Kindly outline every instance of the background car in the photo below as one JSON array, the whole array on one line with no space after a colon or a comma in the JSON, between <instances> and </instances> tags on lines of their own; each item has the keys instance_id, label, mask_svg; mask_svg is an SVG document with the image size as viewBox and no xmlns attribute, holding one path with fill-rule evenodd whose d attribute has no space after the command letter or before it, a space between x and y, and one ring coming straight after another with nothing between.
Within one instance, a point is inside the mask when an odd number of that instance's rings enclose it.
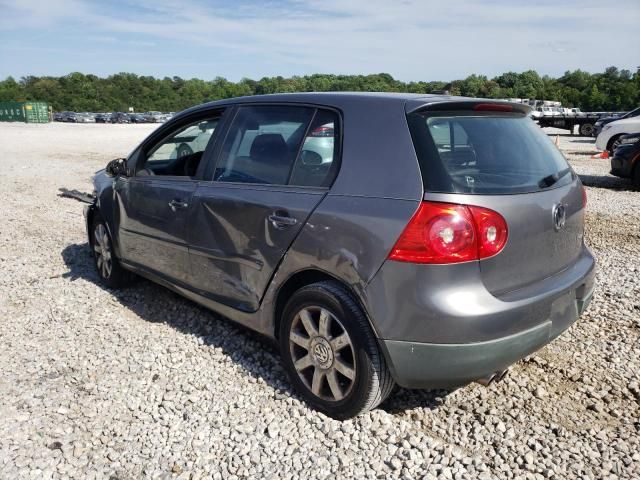
<instances>
[{"instance_id":1,"label":"background car","mask_svg":"<svg viewBox=\"0 0 640 480\"><path fill-rule=\"evenodd\" d=\"M130 123L130 118L128 114L121 112L114 112L110 117L110 123Z\"/></svg>"},{"instance_id":2,"label":"background car","mask_svg":"<svg viewBox=\"0 0 640 480\"><path fill-rule=\"evenodd\" d=\"M95 115L91 113L87 112L76 113L76 122L79 123L95 123Z\"/></svg>"},{"instance_id":3,"label":"background car","mask_svg":"<svg viewBox=\"0 0 640 480\"><path fill-rule=\"evenodd\" d=\"M75 123L77 122L77 115L75 112L65 111L60 113L60 117L62 122L66 122Z\"/></svg>"},{"instance_id":4,"label":"background car","mask_svg":"<svg viewBox=\"0 0 640 480\"><path fill-rule=\"evenodd\" d=\"M621 115L614 115L610 116L602 117L595 122L594 127L594 136L598 136L604 126L610 123L618 120L640 116L640 107Z\"/></svg>"},{"instance_id":5,"label":"background car","mask_svg":"<svg viewBox=\"0 0 640 480\"><path fill-rule=\"evenodd\" d=\"M605 125L598 136L597 136L595 145L599 150L608 151L610 156L612 156L614 151L618 145L621 137L627 134L640 133L640 117L636 116L626 118L614 121Z\"/></svg>"},{"instance_id":6,"label":"background car","mask_svg":"<svg viewBox=\"0 0 640 480\"><path fill-rule=\"evenodd\" d=\"M149 121L147 117L143 114L137 113L133 113L129 114L129 123L148 123Z\"/></svg>"},{"instance_id":7,"label":"background car","mask_svg":"<svg viewBox=\"0 0 640 480\"><path fill-rule=\"evenodd\" d=\"M625 135L620 138L618 145L614 152L614 156L611 159L611 174L625 178L631 178L636 186L640 188L640 133Z\"/></svg>"},{"instance_id":8,"label":"background car","mask_svg":"<svg viewBox=\"0 0 640 480\"><path fill-rule=\"evenodd\" d=\"M109 113L100 113L95 116L95 122L98 123L109 123L111 119L111 114Z\"/></svg>"}]
</instances>

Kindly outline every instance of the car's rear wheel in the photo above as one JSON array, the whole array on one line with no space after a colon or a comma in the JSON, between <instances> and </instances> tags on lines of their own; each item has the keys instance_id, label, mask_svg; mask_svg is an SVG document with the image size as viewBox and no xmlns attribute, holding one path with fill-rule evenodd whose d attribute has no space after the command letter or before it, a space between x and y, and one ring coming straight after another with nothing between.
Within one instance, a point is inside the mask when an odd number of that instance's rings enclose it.
<instances>
[{"instance_id":1,"label":"car's rear wheel","mask_svg":"<svg viewBox=\"0 0 640 480\"><path fill-rule=\"evenodd\" d=\"M593 124L589 123L585 123L579 127L579 131L582 136L592 136L594 132L595 128Z\"/></svg>"},{"instance_id":2,"label":"car's rear wheel","mask_svg":"<svg viewBox=\"0 0 640 480\"><path fill-rule=\"evenodd\" d=\"M281 354L291 382L310 405L336 419L350 418L376 407L389 395L395 385L364 313L348 292L336 282L320 282L302 288L294 293L284 309L279 335Z\"/></svg>"},{"instance_id":3,"label":"car's rear wheel","mask_svg":"<svg viewBox=\"0 0 640 480\"><path fill-rule=\"evenodd\" d=\"M91 240L91 245L94 262L96 269L101 281L107 286L111 288L119 288L126 285L131 278L131 274L122 268L115 254L111 237L104 221L97 213L93 222Z\"/></svg>"}]
</instances>

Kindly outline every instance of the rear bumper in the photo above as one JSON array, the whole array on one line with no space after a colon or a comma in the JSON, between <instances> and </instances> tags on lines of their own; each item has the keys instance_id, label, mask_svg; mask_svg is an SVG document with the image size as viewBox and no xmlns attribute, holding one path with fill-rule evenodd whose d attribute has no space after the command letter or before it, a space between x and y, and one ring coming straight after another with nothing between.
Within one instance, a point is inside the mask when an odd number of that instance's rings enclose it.
<instances>
[{"instance_id":1,"label":"rear bumper","mask_svg":"<svg viewBox=\"0 0 640 480\"><path fill-rule=\"evenodd\" d=\"M553 320L548 320L529 330L508 336L488 341L468 344L434 344L387 340L381 343L389 362L392 374L397 383L406 388L452 388L464 385L476 380L505 369L519 360L543 347L573 324L588 305L592 297L592 291L586 297L572 300L574 306L567 313L566 317Z\"/></svg>"},{"instance_id":2,"label":"rear bumper","mask_svg":"<svg viewBox=\"0 0 640 480\"><path fill-rule=\"evenodd\" d=\"M572 267L536 285L499 298L493 296L488 292L480 293L481 287L474 290L465 285L440 288L436 285L428 296L417 297L407 296L407 285L399 286L406 290L400 294L405 302L392 313L385 309L394 321L377 324L379 340L396 383L406 388L451 388L463 385L503 369L549 343L574 323L590 302L594 290L595 261L587 248ZM384 300L389 301L389 295L378 291L379 301L373 301L373 322L381 318L375 316ZM376 298L375 278L370 287L370 298ZM409 305L407 301L425 300L423 305ZM440 283L450 283L455 278L449 278ZM393 264L391 269L404 267ZM416 274L412 280L421 280Z\"/></svg>"}]
</instances>

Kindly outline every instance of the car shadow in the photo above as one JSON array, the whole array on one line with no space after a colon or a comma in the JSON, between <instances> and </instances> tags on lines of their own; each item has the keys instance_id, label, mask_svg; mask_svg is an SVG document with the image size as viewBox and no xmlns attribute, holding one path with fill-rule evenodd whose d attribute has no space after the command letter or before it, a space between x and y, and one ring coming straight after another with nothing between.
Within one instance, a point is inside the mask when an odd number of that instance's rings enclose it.
<instances>
[{"instance_id":1,"label":"car shadow","mask_svg":"<svg viewBox=\"0 0 640 480\"><path fill-rule=\"evenodd\" d=\"M149 323L163 323L186 335L194 336L202 345L218 349L253 377L264 381L274 389L274 399L289 396L305 402L291 386L281 362L277 345L270 339L179 295L164 287L137 276L130 286L117 290L110 289L103 285L94 266L88 243L70 244L61 251L62 258L69 271L60 276L71 281L82 279L98 286L112 295L122 305ZM443 403L443 399L449 392L442 390L409 390L397 388L391 396L379 407L391 414L400 414L410 409L419 408L435 409Z\"/></svg>"},{"instance_id":2,"label":"car shadow","mask_svg":"<svg viewBox=\"0 0 640 480\"><path fill-rule=\"evenodd\" d=\"M578 174L583 185L589 187L601 188L619 191L640 191L640 188L634 186L630 179L622 178L611 175L598 175Z\"/></svg>"}]
</instances>

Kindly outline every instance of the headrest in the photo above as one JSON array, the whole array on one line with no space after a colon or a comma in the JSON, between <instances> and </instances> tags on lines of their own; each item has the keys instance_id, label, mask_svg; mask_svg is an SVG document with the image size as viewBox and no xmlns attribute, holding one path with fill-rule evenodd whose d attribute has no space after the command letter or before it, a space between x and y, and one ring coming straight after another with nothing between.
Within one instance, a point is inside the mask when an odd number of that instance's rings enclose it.
<instances>
[{"instance_id":1,"label":"headrest","mask_svg":"<svg viewBox=\"0 0 640 480\"><path fill-rule=\"evenodd\" d=\"M287 161L288 148L284 139L281 134L262 134L255 137L250 150L250 156L253 161L262 162L277 163Z\"/></svg>"}]
</instances>

